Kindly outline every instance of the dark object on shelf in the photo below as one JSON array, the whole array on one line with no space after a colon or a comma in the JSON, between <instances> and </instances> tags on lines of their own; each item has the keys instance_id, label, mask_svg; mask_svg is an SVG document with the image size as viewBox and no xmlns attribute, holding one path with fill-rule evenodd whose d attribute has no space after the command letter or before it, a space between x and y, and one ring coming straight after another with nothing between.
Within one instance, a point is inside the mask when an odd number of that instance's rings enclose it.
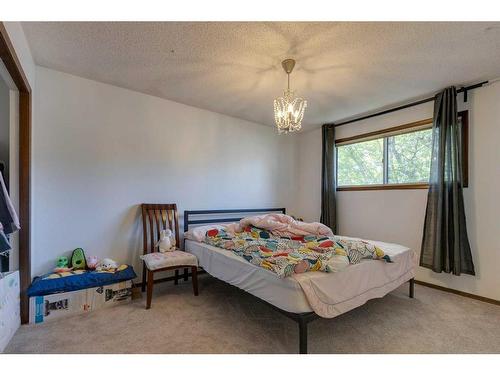
<instances>
[{"instance_id":1,"label":"dark object on shelf","mask_svg":"<svg viewBox=\"0 0 500 375\"><path fill-rule=\"evenodd\" d=\"M6 175L5 170L5 163L2 161L0 161L0 173L2 174L6 188L8 193L10 193L9 180L8 172Z\"/></svg>"},{"instance_id":2,"label":"dark object on shelf","mask_svg":"<svg viewBox=\"0 0 500 375\"><path fill-rule=\"evenodd\" d=\"M0 272L8 272L9 270L9 266L10 252L11 251L7 250L5 251L0 253ZM0 173L4 176L5 165L4 163L0 161ZM7 190L9 190L8 181L5 180L5 177L4 180Z\"/></svg>"},{"instance_id":3,"label":"dark object on shelf","mask_svg":"<svg viewBox=\"0 0 500 375\"><path fill-rule=\"evenodd\" d=\"M10 251L6 251L0 254L0 272L8 272L9 270L9 265Z\"/></svg>"}]
</instances>

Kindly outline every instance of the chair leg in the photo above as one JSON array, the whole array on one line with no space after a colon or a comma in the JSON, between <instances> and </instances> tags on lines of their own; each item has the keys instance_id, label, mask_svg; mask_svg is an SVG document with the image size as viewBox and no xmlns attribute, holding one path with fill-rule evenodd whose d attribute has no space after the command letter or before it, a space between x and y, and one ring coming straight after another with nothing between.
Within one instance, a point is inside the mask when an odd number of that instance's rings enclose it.
<instances>
[{"instance_id":1,"label":"chair leg","mask_svg":"<svg viewBox=\"0 0 500 375\"><path fill-rule=\"evenodd\" d=\"M413 278L409 280L409 298L414 298L414 294L415 280L414 278Z\"/></svg>"},{"instance_id":2,"label":"chair leg","mask_svg":"<svg viewBox=\"0 0 500 375\"><path fill-rule=\"evenodd\" d=\"M152 296L154 283L154 274L153 272L148 270L147 285L147 298L146 309L150 309L151 305Z\"/></svg>"},{"instance_id":3,"label":"chair leg","mask_svg":"<svg viewBox=\"0 0 500 375\"><path fill-rule=\"evenodd\" d=\"M184 274L183 272L184 281L188 281L188 268L184 268Z\"/></svg>"},{"instance_id":4,"label":"chair leg","mask_svg":"<svg viewBox=\"0 0 500 375\"><path fill-rule=\"evenodd\" d=\"M145 263L143 261L142 283L141 286L141 291L144 292L145 292L146 288L146 283L147 271Z\"/></svg>"},{"instance_id":5,"label":"chair leg","mask_svg":"<svg viewBox=\"0 0 500 375\"><path fill-rule=\"evenodd\" d=\"M180 271L176 269L175 271L174 284L174 285L178 285L179 272Z\"/></svg>"},{"instance_id":6,"label":"chair leg","mask_svg":"<svg viewBox=\"0 0 500 375\"><path fill-rule=\"evenodd\" d=\"M196 266L191 268L192 270L192 275L193 291L195 296L198 296L198 283L197 272L197 268Z\"/></svg>"}]
</instances>

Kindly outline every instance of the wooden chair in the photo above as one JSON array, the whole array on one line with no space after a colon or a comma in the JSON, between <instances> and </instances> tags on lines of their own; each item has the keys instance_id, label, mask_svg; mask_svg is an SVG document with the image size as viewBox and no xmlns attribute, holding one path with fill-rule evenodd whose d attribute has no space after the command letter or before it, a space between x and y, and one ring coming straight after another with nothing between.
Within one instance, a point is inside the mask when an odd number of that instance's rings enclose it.
<instances>
[{"instance_id":1,"label":"wooden chair","mask_svg":"<svg viewBox=\"0 0 500 375\"><path fill-rule=\"evenodd\" d=\"M195 256L180 250L178 214L176 204L142 204L143 236L143 268L142 291L144 292L147 284L147 300L146 309L150 309L154 282L154 273L162 271L175 270L175 284L177 284L179 275L179 269L184 269L184 279L187 280L187 269L191 267L194 296L198 296L197 269L197 260ZM155 246L158 242L160 237L160 232L165 229L171 229L175 236L177 250L173 252L159 253L159 249Z\"/></svg>"}]
</instances>

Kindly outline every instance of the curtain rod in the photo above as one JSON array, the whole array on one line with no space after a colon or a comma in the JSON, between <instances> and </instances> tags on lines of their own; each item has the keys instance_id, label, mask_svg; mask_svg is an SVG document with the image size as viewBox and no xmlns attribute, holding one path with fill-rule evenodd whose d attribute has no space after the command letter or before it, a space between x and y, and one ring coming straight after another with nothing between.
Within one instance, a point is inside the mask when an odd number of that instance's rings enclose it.
<instances>
[{"instance_id":1,"label":"curtain rod","mask_svg":"<svg viewBox=\"0 0 500 375\"><path fill-rule=\"evenodd\" d=\"M404 109L415 106L425 103L430 102L435 100L435 96L428 98L396 107L381 111L349 120L338 122L340 123L327 123L324 125L332 125L335 127L337 127L356 122L378 116L386 114ZM467 91L475 89L483 86L490 81L484 81L479 83L465 87L460 88L457 92L458 93L464 92L464 101L467 101Z\"/></svg>"}]
</instances>

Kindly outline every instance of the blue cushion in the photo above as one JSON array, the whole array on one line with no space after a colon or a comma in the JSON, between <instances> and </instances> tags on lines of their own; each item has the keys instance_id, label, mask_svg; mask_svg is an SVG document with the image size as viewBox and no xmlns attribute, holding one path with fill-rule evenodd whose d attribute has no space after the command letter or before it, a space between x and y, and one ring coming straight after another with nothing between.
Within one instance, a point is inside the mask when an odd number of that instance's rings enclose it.
<instances>
[{"instance_id":1,"label":"blue cushion","mask_svg":"<svg viewBox=\"0 0 500 375\"><path fill-rule=\"evenodd\" d=\"M27 292L28 296L42 296L57 293L67 292L102 286L108 285L136 278L137 276L132 266L129 265L126 269L112 273L105 272L87 271L83 273L62 277L50 279L45 279L49 274L40 277L36 277L33 281Z\"/></svg>"}]
</instances>

